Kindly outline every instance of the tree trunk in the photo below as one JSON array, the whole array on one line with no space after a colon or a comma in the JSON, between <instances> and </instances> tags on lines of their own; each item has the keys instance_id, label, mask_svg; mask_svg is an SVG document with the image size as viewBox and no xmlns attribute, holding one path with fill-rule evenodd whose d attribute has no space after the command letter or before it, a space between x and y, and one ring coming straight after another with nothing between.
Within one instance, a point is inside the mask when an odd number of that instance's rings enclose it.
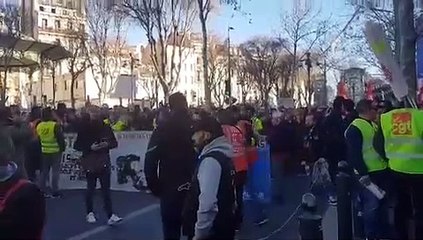
<instances>
[{"instance_id":1,"label":"tree trunk","mask_svg":"<svg viewBox=\"0 0 423 240\"><path fill-rule=\"evenodd\" d=\"M76 79L75 76L72 76L71 83L70 96L71 94L70 98L71 96L71 106L74 110L75 108L75 96L74 87Z\"/></svg>"},{"instance_id":2,"label":"tree trunk","mask_svg":"<svg viewBox=\"0 0 423 240\"><path fill-rule=\"evenodd\" d=\"M33 107L36 103L33 102L33 77L34 69L30 68L32 69L29 69L28 77L29 81L28 98L29 96L30 106Z\"/></svg>"},{"instance_id":3,"label":"tree trunk","mask_svg":"<svg viewBox=\"0 0 423 240\"><path fill-rule=\"evenodd\" d=\"M7 101L6 97L7 85L7 68L3 71L4 75L2 77L0 73L1 82L1 86L2 88L0 90L1 90L0 95L0 107L2 107L6 106L6 101Z\"/></svg>"},{"instance_id":4,"label":"tree trunk","mask_svg":"<svg viewBox=\"0 0 423 240\"><path fill-rule=\"evenodd\" d=\"M164 96L164 103L167 104L170 96L170 91L168 86L165 82L161 82L161 84Z\"/></svg>"},{"instance_id":5,"label":"tree trunk","mask_svg":"<svg viewBox=\"0 0 423 240\"><path fill-rule=\"evenodd\" d=\"M408 93L411 98L415 99L417 91L416 62L415 57L416 47L416 43L417 35L415 30L414 21L414 5L413 1L400 1L399 10L399 21L401 40L400 59L401 67L409 89Z\"/></svg>"},{"instance_id":6,"label":"tree trunk","mask_svg":"<svg viewBox=\"0 0 423 240\"><path fill-rule=\"evenodd\" d=\"M208 40L207 23L207 19L204 10L203 1L199 0L198 0L200 12L199 10L200 23L201 21L203 44L202 49L203 67L204 89L205 102L208 108L212 106L212 96L209 77L208 68Z\"/></svg>"}]
</instances>

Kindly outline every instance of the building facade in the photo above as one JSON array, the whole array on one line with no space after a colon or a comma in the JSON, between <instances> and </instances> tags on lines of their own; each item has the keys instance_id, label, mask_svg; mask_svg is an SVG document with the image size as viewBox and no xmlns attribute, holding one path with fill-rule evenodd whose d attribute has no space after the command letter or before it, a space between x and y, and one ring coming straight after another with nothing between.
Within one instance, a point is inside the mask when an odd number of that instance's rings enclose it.
<instances>
[{"instance_id":1,"label":"building facade","mask_svg":"<svg viewBox=\"0 0 423 240\"><path fill-rule=\"evenodd\" d=\"M85 31L85 24L84 15L85 7L84 0L36 0L36 4L34 4L34 10L37 14L38 19L37 24L38 33L37 40L43 42L62 45L65 49L69 49L72 44L73 32L82 30ZM66 59L59 62L55 65L55 79L53 80L53 73L51 63L47 64L42 76L38 73L34 90L36 96L43 96L47 102L58 102L71 103L71 75L69 69L69 63ZM74 84L74 94L77 105L84 105L86 92L85 85L85 74L81 74Z\"/></svg>"}]
</instances>

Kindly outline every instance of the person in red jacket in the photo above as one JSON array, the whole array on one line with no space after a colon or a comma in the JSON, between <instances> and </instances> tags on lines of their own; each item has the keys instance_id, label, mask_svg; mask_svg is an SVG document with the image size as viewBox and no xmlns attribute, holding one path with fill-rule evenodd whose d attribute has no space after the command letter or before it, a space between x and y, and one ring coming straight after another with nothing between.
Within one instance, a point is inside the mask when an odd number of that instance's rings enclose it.
<instances>
[{"instance_id":1,"label":"person in red jacket","mask_svg":"<svg viewBox=\"0 0 423 240\"><path fill-rule=\"evenodd\" d=\"M236 115L236 111L233 109L227 109L219 112L218 115L218 119L222 127L224 135L228 139L231 144L233 148L234 154L232 158L233 163L235 168L235 184L237 207L235 215L236 219L236 228L238 231L243 221L243 197L244 187L246 183L247 179L248 166L249 166L247 157L246 152L246 140L242 130L237 126L239 116Z\"/></svg>"},{"instance_id":2,"label":"person in red jacket","mask_svg":"<svg viewBox=\"0 0 423 240\"><path fill-rule=\"evenodd\" d=\"M42 192L36 185L26 180L19 174L18 167L13 161L14 148L12 140L6 133L5 129L0 129L0 239L5 239L9 240L16 239L22 239L41 240L43 229L45 222L45 200Z\"/></svg>"}]
</instances>

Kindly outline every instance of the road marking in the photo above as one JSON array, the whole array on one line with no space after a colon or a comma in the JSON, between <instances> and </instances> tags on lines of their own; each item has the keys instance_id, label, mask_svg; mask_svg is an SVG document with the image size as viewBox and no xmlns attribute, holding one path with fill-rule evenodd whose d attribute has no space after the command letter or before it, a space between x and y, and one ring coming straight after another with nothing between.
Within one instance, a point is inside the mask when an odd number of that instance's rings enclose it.
<instances>
[{"instance_id":1,"label":"road marking","mask_svg":"<svg viewBox=\"0 0 423 240\"><path fill-rule=\"evenodd\" d=\"M81 240L86 239L94 235L98 234L107 230L111 227L107 225L103 225L87 231L77 235L67 239L70 240ZM123 221L119 224L122 224L135 218L145 214L151 211L155 210L159 208L159 204L154 204L146 207L133 212L124 217Z\"/></svg>"}]
</instances>

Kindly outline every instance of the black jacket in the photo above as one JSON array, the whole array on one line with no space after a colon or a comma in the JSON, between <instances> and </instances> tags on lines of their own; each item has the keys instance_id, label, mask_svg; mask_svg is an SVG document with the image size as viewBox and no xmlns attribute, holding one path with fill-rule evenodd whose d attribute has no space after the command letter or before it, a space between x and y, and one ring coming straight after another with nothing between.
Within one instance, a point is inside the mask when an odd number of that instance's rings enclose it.
<instances>
[{"instance_id":1,"label":"black jacket","mask_svg":"<svg viewBox=\"0 0 423 240\"><path fill-rule=\"evenodd\" d=\"M164 192L171 192L176 191L180 186L190 182L196 165L196 153L194 149L192 138L193 133L192 126L192 121L187 112L173 112L170 117L166 121L159 125L157 129L152 134L145 157L145 173L148 186L157 197Z\"/></svg>"},{"instance_id":2,"label":"black jacket","mask_svg":"<svg viewBox=\"0 0 423 240\"><path fill-rule=\"evenodd\" d=\"M346 121L343 118L341 113L334 111L324 120L322 131L323 143L325 148L324 153L324 157L331 161L342 161L346 160L346 144L344 134L348 126Z\"/></svg>"},{"instance_id":3,"label":"black jacket","mask_svg":"<svg viewBox=\"0 0 423 240\"><path fill-rule=\"evenodd\" d=\"M23 186L7 199L6 206L2 212L0 212L0 239L5 239L9 240L18 239L25 239L42 240L41 236L45 222L45 209L46 209L44 196L37 186L31 183L28 183ZM11 178L11 179L4 182L0 182L0 199L4 199L6 192L20 179L17 175Z\"/></svg>"},{"instance_id":4,"label":"black jacket","mask_svg":"<svg viewBox=\"0 0 423 240\"><path fill-rule=\"evenodd\" d=\"M83 153L82 163L84 170L93 172L103 170L100 168L109 168L111 164L110 161L110 154L109 156L110 149L116 148L118 144L112 129L101 121L90 121L80 126L74 148L79 151ZM107 141L109 145L108 147L97 151L92 151L91 147L94 143L98 143L103 141Z\"/></svg>"}]
</instances>

